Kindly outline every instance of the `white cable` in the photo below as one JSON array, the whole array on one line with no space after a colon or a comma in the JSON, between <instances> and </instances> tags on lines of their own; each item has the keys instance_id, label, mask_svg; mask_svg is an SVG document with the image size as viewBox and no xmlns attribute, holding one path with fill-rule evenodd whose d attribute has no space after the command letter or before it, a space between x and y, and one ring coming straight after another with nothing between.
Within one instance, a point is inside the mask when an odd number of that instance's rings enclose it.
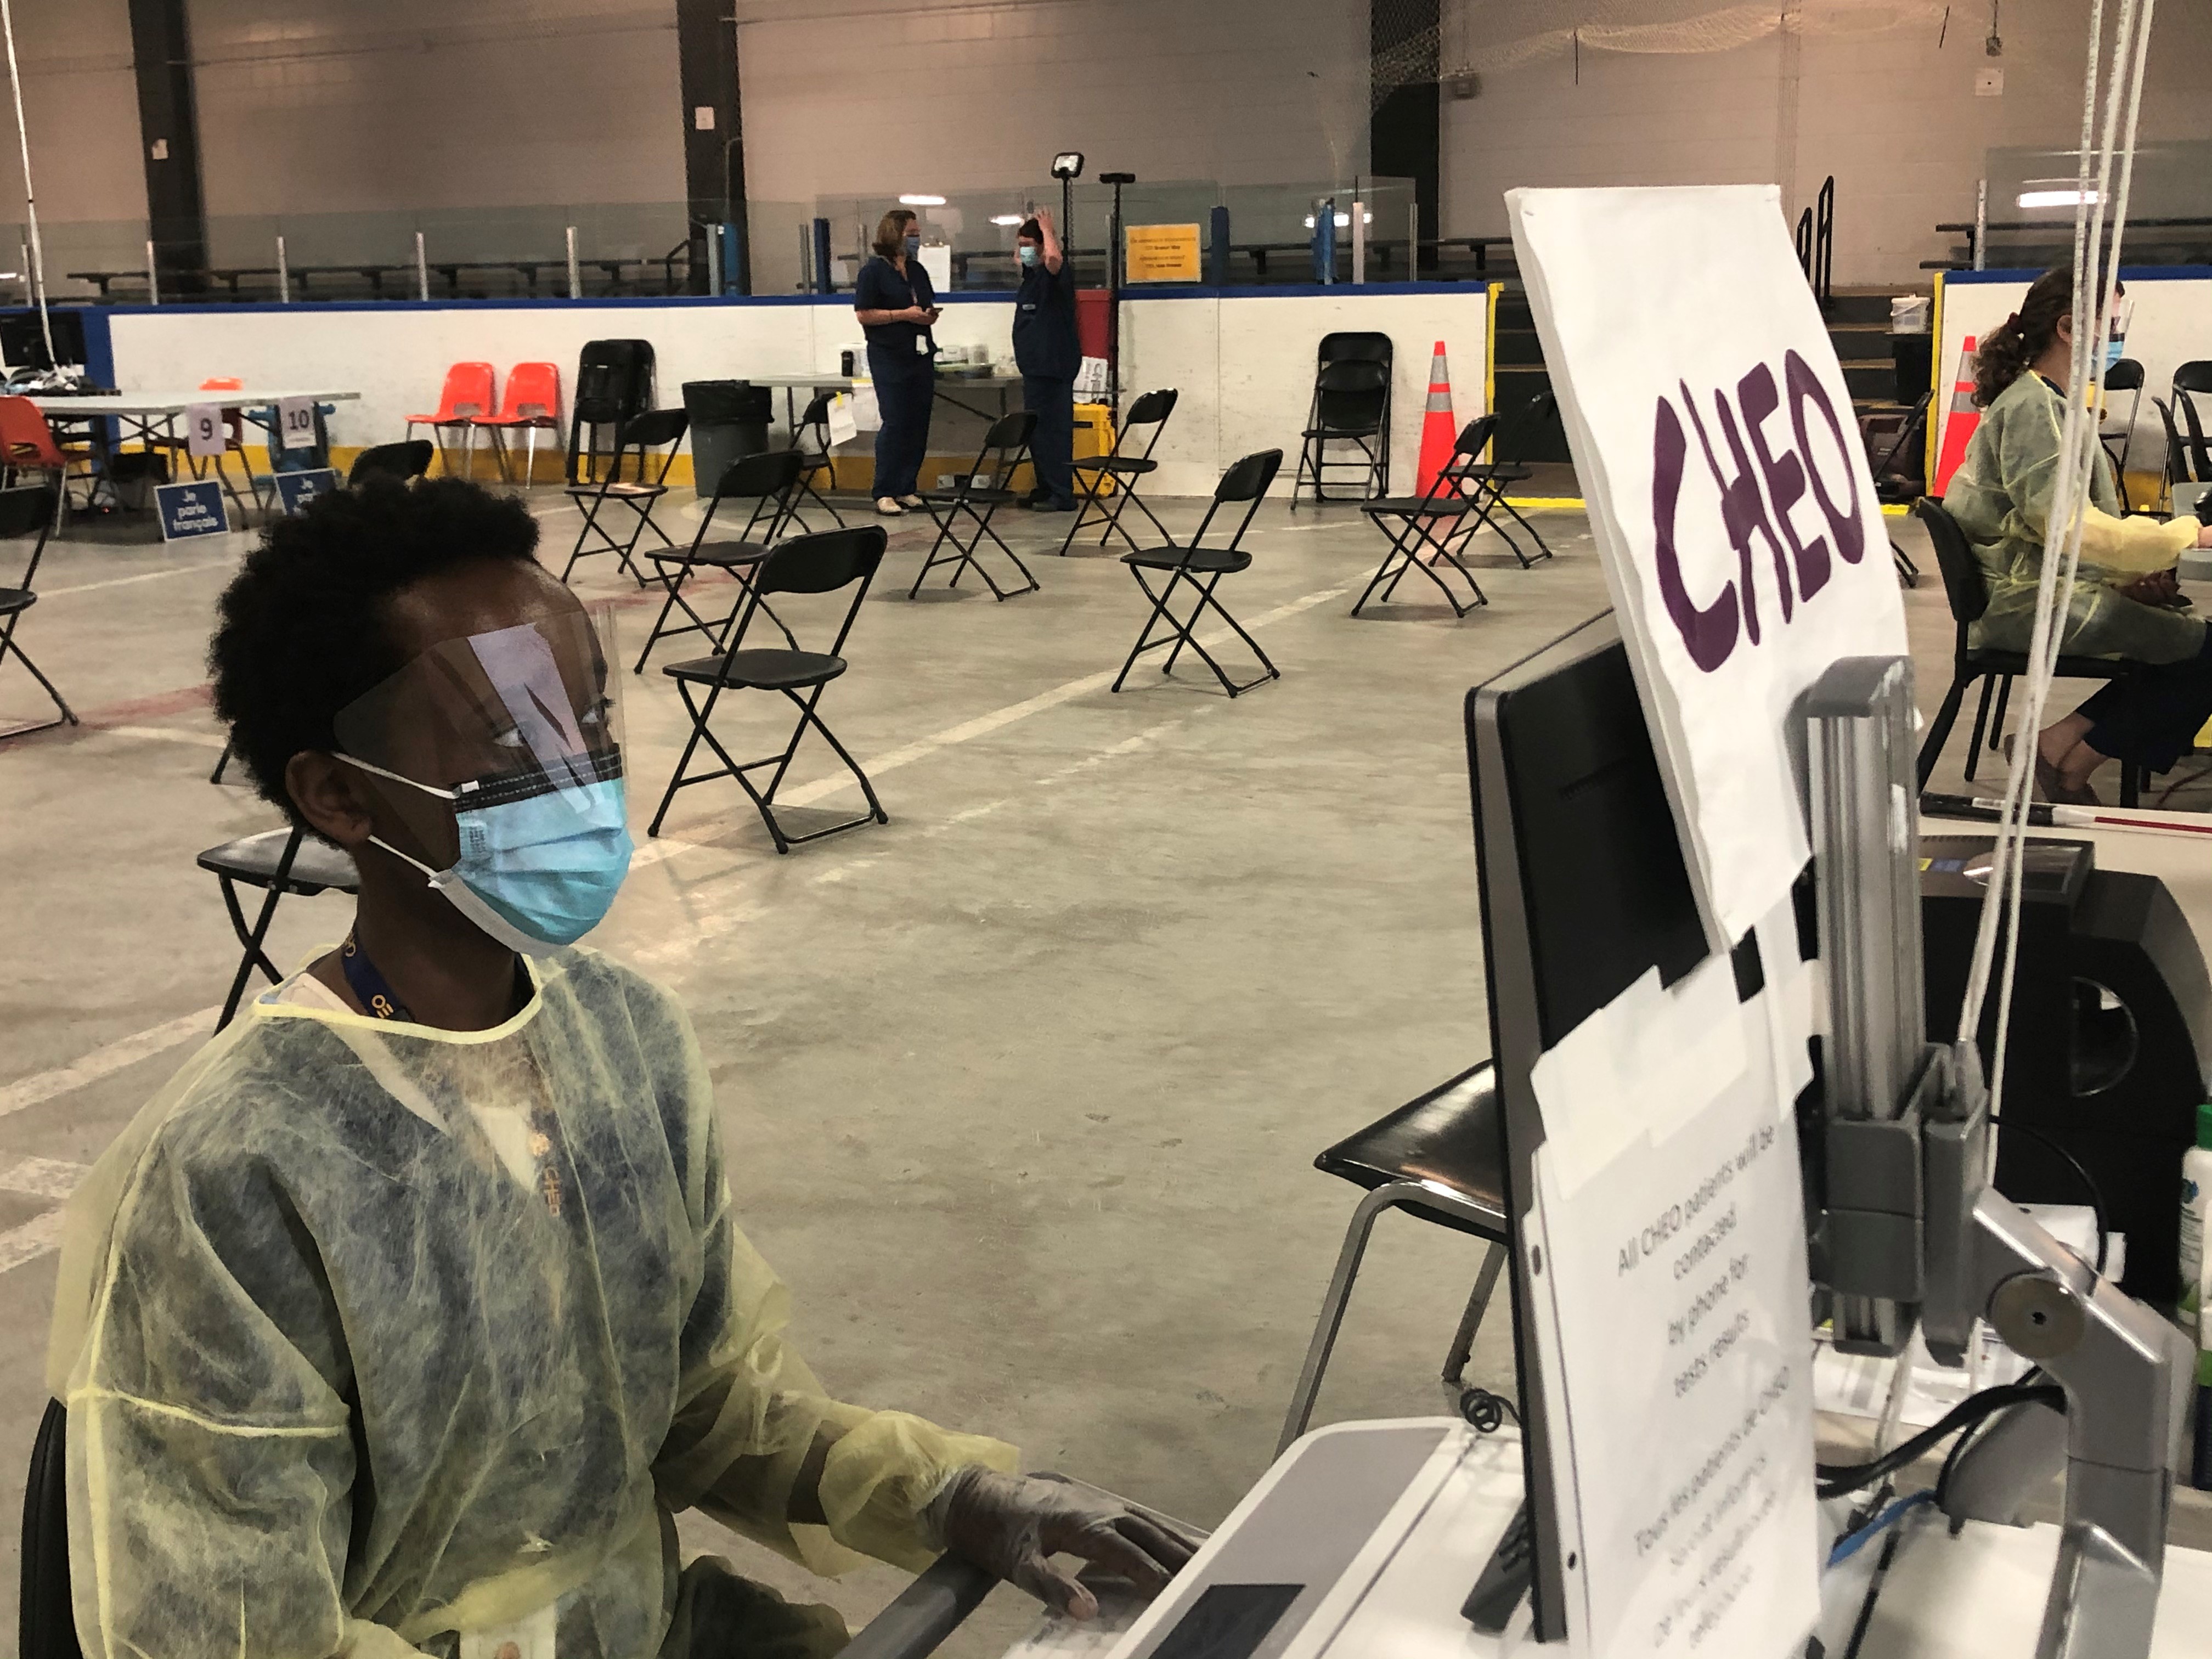
<instances>
[{"instance_id":1,"label":"white cable","mask_svg":"<svg viewBox=\"0 0 2212 1659\"><path fill-rule=\"evenodd\" d=\"M0 31L4 31L7 60L25 183L27 222L31 255L31 283L41 324L50 368L58 368L50 323L43 267L42 241L37 218L13 24L11 0L0 0Z\"/></svg>"},{"instance_id":2,"label":"white cable","mask_svg":"<svg viewBox=\"0 0 2212 1659\"><path fill-rule=\"evenodd\" d=\"M2002 917L2004 954L1990 1079L1991 1112L2001 1113L2005 1058L2023 897L2026 817L2037 751L2033 749L2063 646L2080 557L2097 448L2091 410L2102 390L2106 337L2130 196L2141 94L2154 0L2122 0L2102 111L2097 94L2101 42L2102 0L2093 0L2076 202L2071 353L2067 403L2060 434L2060 461L2045 529L2045 547L2028 658L2027 685L1959 1028L1963 1036L1978 1031ZM2103 246L2106 203L2114 204L2112 247ZM2092 145L2101 112L2102 140ZM2117 195L2112 188L2115 161L2119 173Z\"/></svg>"}]
</instances>

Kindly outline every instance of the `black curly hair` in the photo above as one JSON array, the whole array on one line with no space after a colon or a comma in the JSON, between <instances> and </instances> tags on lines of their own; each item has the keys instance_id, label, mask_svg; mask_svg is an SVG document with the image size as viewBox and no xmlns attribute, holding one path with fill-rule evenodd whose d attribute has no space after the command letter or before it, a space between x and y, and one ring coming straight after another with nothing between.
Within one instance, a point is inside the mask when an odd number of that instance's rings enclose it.
<instances>
[{"instance_id":1,"label":"black curly hair","mask_svg":"<svg viewBox=\"0 0 2212 1659\"><path fill-rule=\"evenodd\" d=\"M2019 310L1981 337L1977 345L1974 404L1981 408L1990 405L2045 354L2056 338L2058 321L2071 315L2075 292L2072 268L2058 267L2045 271L2031 286ZM2115 279L2112 292L2116 295L2124 292L2124 284Z\"/></svg>"},{"instance_id":2,"label":"black curly hair","mask_svg":"<svg viewBox=\"0 0 2212 1659\"><path fill-rule=\"evenodd\" d=\"M457 478L408 485L384 478L318 497L301 515L271 523L223 593L209 653L216 710L260 794L301 823L284 784L288 763L299 751L335 750L334 720L343 708L404 666L404 659L385 624L388 600L420 580L472 562L532 562L540 527L521 501Z\"/></svg>"}]
</instances>

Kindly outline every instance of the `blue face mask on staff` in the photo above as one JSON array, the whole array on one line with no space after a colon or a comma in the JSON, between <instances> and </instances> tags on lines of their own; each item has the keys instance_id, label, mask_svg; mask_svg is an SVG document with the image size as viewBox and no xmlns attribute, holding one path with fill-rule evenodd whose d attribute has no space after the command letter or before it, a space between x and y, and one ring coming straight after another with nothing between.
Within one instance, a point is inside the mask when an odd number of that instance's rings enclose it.
<instances>
[{"instance_id":1,"label":"blue face mask on staff","mask_svg":"<svg viewBox=\"0 0 2212 1659\"><path fill-rule=\"evenodd\" d=\"M2118 338L2111 338L2107 343L2106 356L2106 366L2108 372L2118 366L2124 359L2124 342Z\"/></svg>"},{"instance_id":2,"label":"blue face mask on staff","mask_svg":"<svg viewBox=\"0 0 2212 1659\"><path fill-rule=\"evenodd\" d=\"M1018 246L1017 255L1020 265L1025 269L1033 268L1039 263L1040 249L1034 244L1024 243Z\"/></svg>"},{"instance_id":3,"label":"blue face mask on staff","mask_svg":"<svg viewBox=\"0 0 2212 1659\"><path fill-rule=\"evenodd\" d=\"M909 258L917 257L921 246L921 237L917 234L908 234L904 239L903 243L905 256Z\"/></svg>"},{"instance_id":4,"label":"blue face mask on staff","mask_svg":"<svg viewBox=\"0 0 2212 1659\"><path fill-rule=\"evenodd\" d=\"M351 765L454 803L459 856L449 868L438 872L376 837L371 842L423 873L435 890L487 935L526 955L544 956L580 938L605 918L628 872L635 847L626 824L624 781L614 777L480 807L465 806L469 789L449 790L416 782L349 756L339 756Z\"/></svg>"}]
</instances>

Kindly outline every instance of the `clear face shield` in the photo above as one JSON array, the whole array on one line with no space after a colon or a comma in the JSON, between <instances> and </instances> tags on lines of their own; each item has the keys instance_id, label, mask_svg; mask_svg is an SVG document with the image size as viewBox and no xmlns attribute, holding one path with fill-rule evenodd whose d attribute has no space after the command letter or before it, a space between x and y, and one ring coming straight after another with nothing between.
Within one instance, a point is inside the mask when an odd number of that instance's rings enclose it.
<instances>
[{"instance_id":1,"label":"clear face shield","mask_svg":"<svg viewBox=\"0 0 2212 1659\"><path fill-rule=\"evenodd\" d=\"M2123 294L2113 297L2108 313L2106 331L2103 350L2104 368L2107 373L2124 357L2126 339L2132 314L2133 301L2131 296Z\"/></svg>"},{"instance_id":2,"label":"clear face shield","mask_svg":"<svg viewBox=\"0 0 2212 1659\"><path fill-rule=\"evenodd\" d=\"M342 710L335 721L342 758L362 773L403 833L372 842L424 872L438 890L489 935L531 955L574 942L603 918L627 871L633 847L626 825L618 708L599 633L588 614L579 611L439 643Z\"/></svg>"}]
</instances>

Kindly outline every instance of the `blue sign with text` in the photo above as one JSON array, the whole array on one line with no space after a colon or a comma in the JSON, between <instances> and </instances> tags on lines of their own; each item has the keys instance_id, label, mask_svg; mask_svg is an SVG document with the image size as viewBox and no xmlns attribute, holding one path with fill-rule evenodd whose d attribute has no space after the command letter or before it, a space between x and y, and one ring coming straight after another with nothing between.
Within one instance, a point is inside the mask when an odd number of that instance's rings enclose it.
<instances>
[{"instance_id":1,"label":"blue sign with text","mask_svg":"<svg viewBox=\"0 0 2212 1659\"><path fill-rule=\"evenodd\" d=\"M211 479L160 485L155 492L163 540L167 541L225 533L229 530L222 483Z\"/></svg>"},{"instance_id":2,"label":"blue sign with text","mask_svg":"<svg viewBox=\"0 0 2212 1659\"><path fill-rule=\"evenodd\" d=\"M338 488L338 475L335 470L326 468L291 472L280 471L272 475L278 497L286 516L294 516L303 511L311 501Z\"/></svg>"}]
</instances>

